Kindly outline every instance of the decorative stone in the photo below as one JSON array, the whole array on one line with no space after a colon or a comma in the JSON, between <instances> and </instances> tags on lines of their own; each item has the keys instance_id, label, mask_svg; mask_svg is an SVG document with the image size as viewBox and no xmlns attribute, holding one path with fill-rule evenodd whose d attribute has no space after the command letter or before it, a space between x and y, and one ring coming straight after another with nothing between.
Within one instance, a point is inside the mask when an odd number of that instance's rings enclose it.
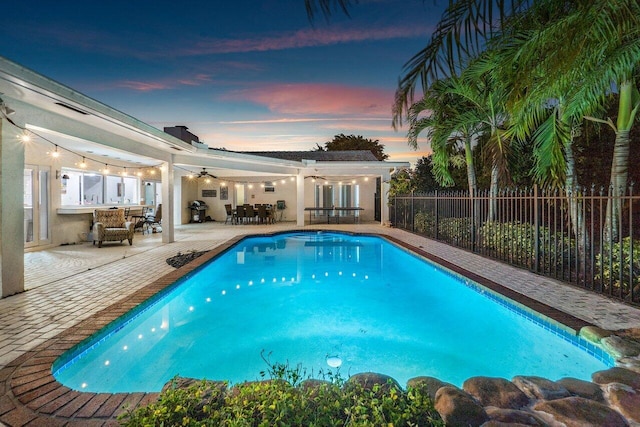
<instances>
[{"instance_id":1,"label":"decorative stone","mask_svg":"<svg viewBox=\"0 0 640 427\"><path fill-rule=\"evenodd\" d=\"M633 340L640 342L640 328L630 328L626 329L623 329L615 331L615 334L621 337Z\"/></svg>"},{"instance_id":2,"label":"decorative stone","mask_svg":"<svg viewBox=\"0 0 640 427\"><path fill-rule=\"evenodd\" d=\"M474 377L466 380L463 384L463 389L468 393L475 397L483 406L494 406L500 408L518 409L526 406L529 402L529 398L515 385L509 381L503 378L478 377Z\"/></svg>"},{"instance_id":3,"label":"decorative stone","mask_svg":"<svg viewBox=\"0 0 640 427\"><path fill-rule=\"evenodd\" d=\"M382 374L370 372L356 374L350 377L344 385L347 387L352 384L358 384L366 390L372 390L376 384L379 385L382 392L388 392L391 388L395 388L399 390L402 390L398 382L392 377Z\"/></svg>"},{"instance_id":4,"label":"decorative stone","mask_svg":"<svg viewBox=\"0 0 640 427\"><path fill-rule=\"evenodd\" d=\"M419 388L423 387L428 394L431 400L434 401L437 390L445 386L456 387L449 383L441 381L438 378L426 376L421 376L419 377L412 378L407 381L407 388Z\"/></svg>"},{"instance_id":5,"label":"decorative stone","mask_svg":"<svg viewBox=\"0 0 640 427\"><path fill-rule=\"evenodd\" d=\"M491 420L487 422L482 424L481 427L529 427L529 426L525 424L515 423L507 423L495 420Z\"/></svg>"},{"instance_id":6,"label":"decorative stone","mask_svg":"<svg viewBox=\"0 0 640 427\"><path fill-rule=\"evenodd\" d=\"M601 342L602 347L616 359L621 357L632 356L636 356L640 355L640 343L635 341L623 338L614 335L602 339Z\"/></svg>"},{"instance_id":7,"label":"decorative stone","mask_svg":"<svg viewBox=\"0 0 640 427\"><path fill-rule=\"evenodd\" d=\"M639 373L640 373L640 357L624 357L617 360L616 361L617 366Z\"/></svg>"},{"instance_id":8,"label":"decorative stone","mask_svg":"<svg viewBox=\"0 0 640 427\"><path fill-rule=\"evenodd\" d=\"M196 413L205 416L204 407L211 404L214 400L220 402L224 399L224 395L227 389L227 383L223 381L214 381L181 377L177 377L172 380L168 381L163 387L161 392L163 393L168 390L173 389L185 389L194 385L198 385L204 383L206 387L200 397L200 402L193 408Z\"/></svg>"},{"instance_id":9,"label":"decorative stone","mask_svg":"<svg viewBox=\"0 0 640 427\"><path fill-rule=\"evenodd\" d=\"M615 333L612 331L608 330L594 326L586 326L581 328L579 332L579 336L590 342L598 344L603 338L608 337Z\"/></svg>"},{"instance_id":10,"label":"decorative stone","mask_svg":"<svg viewBox=\"0 0 640 427\"><path fill-rule=\"evenodd\" d=\"M570 397L566 398L539 402L532 408L536 411L546 414L551 417L558 423L562 423L567 427L628 427L628 423L620 413L601 403L579 397Z\"/></svg>"},{"instance_id":11,"label":"decorative stone","mask_svg":"<svg viewBox=\"0 0 640 427\"><path fill-rule=\"evenodd\" d=\"M304 390L316 390L324 386L329 386L332 384L330 381L310 378L305 380L300 383L299 387Z\"/></svg>"},{"instance_id":12,"label":"decorative stone","mask_svg":"<svg viewBox=\"0 0 640 427\"><path fill-rule=\"evenodd\" d=\"M640 423L640 392L637 391L626 385L618 383L607 384L606 389L610 404L614 407L628 419Z\"/></svg>"},{"instance_id":13,"label":"decorative stone","mask_svg":"<svg viewBox=\"0 0 640 427\"><path fill-rule=\"evenodd\" d=\"M492 421L498 422L502 425L506 424L510 426L516 425L531 426L540 426L538 427L546 426L546 423L536 415L530 412L521 410L497 408L497 407L490 406L485 408L485 410ZM486 422L483 427L487 426Z\"/></svg>"},{"instance_id":14,"label":"decorative stone","mask_svg":"<svg viewBox=\"0 0 640 427\"><path fill-rule=\"evenodd\" d=\"M624 368L614 367L607 370L599 371L592 374L592 381L598 384L621 383L629 386L636 390L640 390L640 374Z\"/></svg>"},{"instance_id":15,"label":"decorative stone","mask_svg":"<svg viewBox=\"0 0 640 427\"><path fill-rule=\"evenodd\" d=\"M490 419L489 418L483 407L476 402L469 394L455 387L444 386L437 391L435 398L434 406L447 426L479 426Z\"/></svg>"},{"instance_id":16,"label":"decorative stone","mask_svg":"<svg viewBox=\"0 0 640 427\"><path fill-rule=\"evenodd\" d=\"M604 402L604 397L600 386L591 382L569 377L567 378L562 378L556 382L570 392L573 395L600 402Z\"/></svg>"},{"instance_id":17,"label":"decorative stone","mask_svg":"<svg viewBox=\"0 0 640 427\"><path fill-rule=\"evenodd\" d=\"M198 379L182 377L175 377L175 378L167 382L163 387L161 391L162 393L170 389L185 389L195 384L200 384L204 382L209 390L218 388L222 390L222 391L226 390L227 383L223 381L214 381Z\"/></svg>"},{"instance_id":18,"label":"decorative stone","mask_svg":"<svg viewBox=\"0 0 640 427\"><path fill-rule=\"evenodd\" d=\"M513 383L529 397L535 399L551 400L564 398L570 396L569 391L561 385L545 378L534 376L517 376L512 379Z\"/></svg>"}]
</instances>

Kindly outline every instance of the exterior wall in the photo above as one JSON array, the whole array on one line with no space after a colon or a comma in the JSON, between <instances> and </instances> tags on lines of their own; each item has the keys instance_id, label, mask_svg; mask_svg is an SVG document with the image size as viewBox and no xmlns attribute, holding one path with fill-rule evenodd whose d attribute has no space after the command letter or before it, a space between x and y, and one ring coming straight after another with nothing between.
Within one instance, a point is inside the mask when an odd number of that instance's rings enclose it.
<instances>
[{"instance_id":1,"label":"exterior wall","mask_svg":"<svg viewBox=\"0 0 640 427\"><path fill-rule=\"evenodd\" d=\"M194 200L199 200L196 194L200 193L197 180L186 178L188 177L181 177L181 192L180 197L175 199L178 200L178 205L175 209L180 211L181 215L179 224L184 224L189 223L190 219L190 212L187 208L190 202ZM175 221L178 223L178 220Z\"/></svg>"}]
</instances>

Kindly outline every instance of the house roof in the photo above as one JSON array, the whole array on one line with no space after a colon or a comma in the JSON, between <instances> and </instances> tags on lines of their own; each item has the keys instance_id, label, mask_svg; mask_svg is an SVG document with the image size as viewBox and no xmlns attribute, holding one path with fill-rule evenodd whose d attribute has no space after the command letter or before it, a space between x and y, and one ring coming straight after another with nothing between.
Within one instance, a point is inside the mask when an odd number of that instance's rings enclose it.
<instances>
[{"instance_id":1,"label":"house roof","mask_svg":"<svg viewBox=\"0 0 640 427\"><path fill-rule=\"evenodd\" d=\"M249 151L244 151L240 153L252 155L267 157L285 160L298 161L306 160L325 161L329 162L334 161L379 162L379 161L370 150L346 150L344 151Z\"/></svg>"}]
</instances>

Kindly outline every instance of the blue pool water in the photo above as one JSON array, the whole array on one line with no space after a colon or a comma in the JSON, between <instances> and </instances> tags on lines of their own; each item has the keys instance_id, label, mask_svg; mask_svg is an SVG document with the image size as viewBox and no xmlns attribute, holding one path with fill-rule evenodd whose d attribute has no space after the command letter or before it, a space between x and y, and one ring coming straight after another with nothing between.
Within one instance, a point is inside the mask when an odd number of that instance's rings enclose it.
<instances>
[{"instance_id":1,"label":"blue pool water","mask_svg":"<svg viewBox=\"0 0 640 427\"><path fill-rule=\"evenodd\" d=\"M595 347L531 313L380 238L325 232L321 233L293 233L245 239L183 281L165 295L124 321L96 335L87 345L62 356L54 366L54 376L66 386L76 390L99 392L157 391L175 375L235 382L260 379L259 373L268 367L260 354L270 354L269 361L304 367L309 372L334 371L337 364L342 378L359 372L372 371L390 375L404 385L411 376L434 376L457 385L475 375L511 378L516 375L537 375L556 380L566 376L589 380L591 373L612 365L612 359Z\"/></svg>"}]
</instances>

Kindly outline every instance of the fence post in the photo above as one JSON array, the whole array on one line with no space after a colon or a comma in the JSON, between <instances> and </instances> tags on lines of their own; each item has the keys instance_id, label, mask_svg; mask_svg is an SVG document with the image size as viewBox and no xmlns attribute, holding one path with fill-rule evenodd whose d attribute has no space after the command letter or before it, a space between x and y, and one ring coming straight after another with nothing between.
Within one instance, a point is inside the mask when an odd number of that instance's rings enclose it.
<instances>
[{"instance_id":1,"label":"fence post","mask_svg":"<svg viewBox=\"0 0 640 427\"><path fill-rule=\"evenodd\" d=\"M472 227L471 231L472 245L472 252L476 252L477 248L477 244L476 233L477 229L476 218L476 213L475 190L472 188L470 191L471 215L471 221Z\"/></svg>"},{"instance_id":2,"label":"fence post","mask_svg":"<svg viewBox=\"0 0 640 427\"><path fill-rule=\"evenodd\" d=\"M414 232L415 232L415 220L414 201L414 192L412 189L411 194L411 231Z\"/></svg>"},{"instance_id":3,"label":"fence post","mask_svg":"<svg viewBox=\"0 0 640 427\"><path fill-rule=\"evenodd\" d=\"M631 182L629 188L629 288L630 286L629 292L630 298L632 303L636 302L636 296L634 290L634 260L633 256L634 250L633 209L633 189L635 183ZM621 264L621 270L622 268L622 262Z\"/></svg>"},{"instance_id":4,"label":"fence post","mask_svg":"<svg viewBox=\"0 0 640 427\"><path fill-rule=\"evenodd\" d=\"M435 240L439 240L439 231L438 233L439 227L439 206L438 200L439 202L438 194L438 190L435 190L435 232Z\"/></svg>"},{"instance_id":5,"label":"fence post","mask_svg":"<svg viewBox=\"0 0 640 427\"><path fill-rule=\"evenodd\" d=\"M534 231L535 235L534 244L534 267L536 274L539 270L539 260L540 238L540 226L539 211L538 207L539 203L538 196L538 186L536 183L534 186Z\"/></svg>"}]
</instances>

